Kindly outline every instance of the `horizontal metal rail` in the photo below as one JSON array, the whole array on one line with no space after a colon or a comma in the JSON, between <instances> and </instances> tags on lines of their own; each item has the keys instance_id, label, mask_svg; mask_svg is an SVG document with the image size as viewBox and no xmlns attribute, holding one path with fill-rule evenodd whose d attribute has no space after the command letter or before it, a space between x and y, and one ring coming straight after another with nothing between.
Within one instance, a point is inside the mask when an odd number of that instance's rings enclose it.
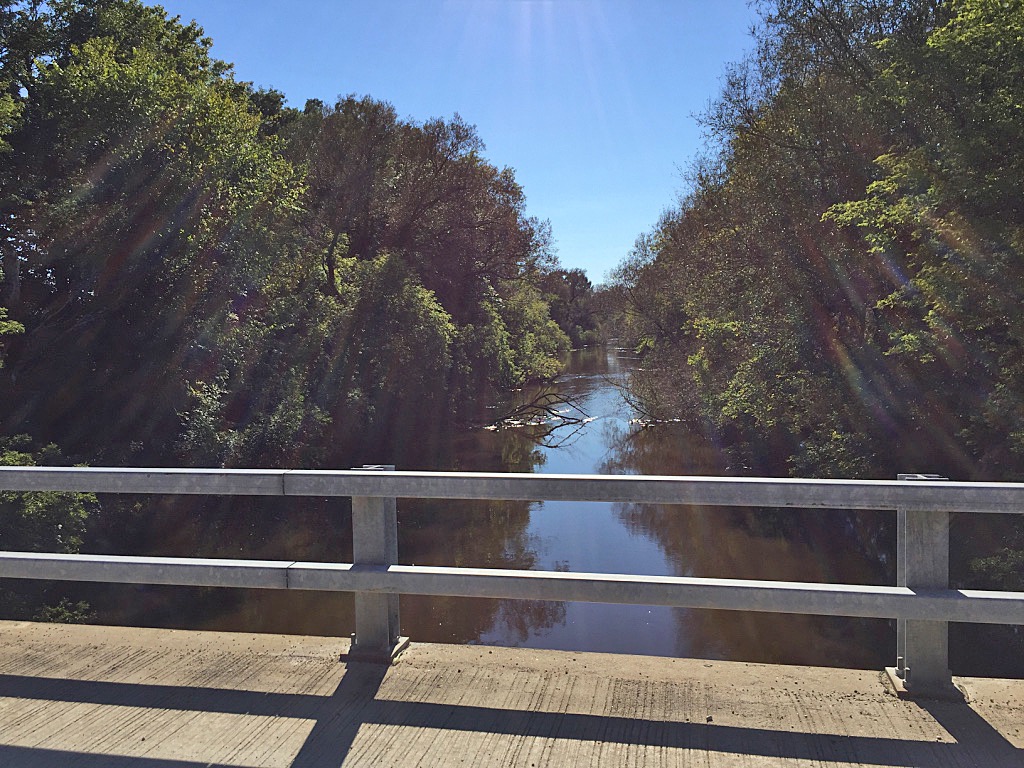
<instances>
[{"instance_id":1,"label":"horizontal metal rail","mask_svg":"<svg viewBox=\"0 0 1024 768\"><path fill-rule=\"evenodd\" d=\"M949 513L1024 513L1024 485L1007 483L959 483L927 475L901 475L894 481L648 476L607 476L393 471L393 467L376 466L355 470L232 470L216 469L0 467L0 491L70 491L104 493L352 497L353 564L0 552L0 577L198 586L345 591L355 591L355 654L385 660L402 646L397 595L404 594L610 603L837 616L897 619L896 678L909 690L928 695L949 689L948 630L949 621L1024 625L1024 592L949 590ZM421 498L548 501L590 501L838 510L892 510L897 518L897 586L876 586L398 565L396 498Z\"/></svg>"},{"instance_id":2,"label":"horizontal metal rail","mask_svg":"<svg viewBox=\"0 0 1024 768\"><path fill-rule=\"evenodd\" d=\"M0 491L71 491L126 494L190 494L335 497L339 496L550 501L599 501L699 505L860 510L891 510L902 508L926 511L1024 514L1024 485L1013 483L968 483L944 481L917 483L883 480L744 478L665 476L543 475L532 474L339 470L184 469L0 467Z\"/></svg>"},{"instance_id":3,"label":"horizontal metal rail","mask_svg":"<svg viewBox=\"0 0 1024 768\"><path fill-rule=\"evenodd\" d=\"M0 552L0 571L5 577L190 586L333 591L610 603L874 618L898 618L1004 624L1024 622L1024 593L974 590L918 589L903 587L677 577L418 566L371 566L340 563L149 557Z\"/></svg>"}]
</instances>

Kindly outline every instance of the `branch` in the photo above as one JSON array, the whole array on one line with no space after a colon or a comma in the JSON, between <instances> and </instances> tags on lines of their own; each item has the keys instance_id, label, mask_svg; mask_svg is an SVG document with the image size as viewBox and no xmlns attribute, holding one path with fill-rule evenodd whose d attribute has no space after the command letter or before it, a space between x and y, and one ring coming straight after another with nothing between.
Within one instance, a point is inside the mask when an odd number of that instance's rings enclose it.
<instances>
[{"instance_id":1,"label":"branch","mask_svg":"<svg viewBox=\"0 0 1024 768\"><path fill-rule=\"evenodd\" d=\"M584 425L593 420L580 406L576 399L568 395L549 389L537 394L530 400L513 408L499 417L482 426L483 429L494 431L527 427L526 436L539 445L550 448L566 446L578 437Z\"/></svg>"}]
</instances>

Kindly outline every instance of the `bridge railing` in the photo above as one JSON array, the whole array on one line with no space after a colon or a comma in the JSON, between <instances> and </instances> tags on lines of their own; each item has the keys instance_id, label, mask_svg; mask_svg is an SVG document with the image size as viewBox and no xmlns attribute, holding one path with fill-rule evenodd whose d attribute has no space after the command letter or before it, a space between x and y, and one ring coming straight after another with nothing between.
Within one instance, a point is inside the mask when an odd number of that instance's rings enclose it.
<instances>
[{"instance_id":1,"label":"bridge railing","mask_svg":"<svg viewBox=\"0 0 1024 768\"><path fill-rule=\"evenodd\" d=\"M949 589L949 513L1024 513L1024 485L1007 483L959 483L924 475L902 475L895 481L830 480L654 476L608 476L394 471L391 467L375 466L352 470L268 470L0 467L0 491L69 491L107 493L353 497L353 563L336 563L0 552L0 577L173 585L345 591L356 593L356 633L353 655L387 660L402 647L397 596L408 594L593 602L897 619L898 648L894 673L911 692L924 694L949 688L948 621L1024 625L1024 593ZM398 565L396 498L605 501L713 506L774 507L831 510L893 510L898 514L897 585L883 586Z\"/></svg>"}]
</instances>

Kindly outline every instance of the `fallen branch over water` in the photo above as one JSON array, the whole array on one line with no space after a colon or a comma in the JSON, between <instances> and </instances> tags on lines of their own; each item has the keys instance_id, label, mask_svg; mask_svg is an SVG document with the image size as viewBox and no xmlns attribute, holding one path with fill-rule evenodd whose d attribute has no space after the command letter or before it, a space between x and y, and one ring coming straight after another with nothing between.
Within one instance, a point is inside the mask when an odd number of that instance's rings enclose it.
<instances>
[{"instance_id":1,"label":"fallen branch over water","mask_svg":"<svg viewBox=\"0 0 1024 768\"><path fill-rule=\"evenodd\" d=\"M538 394L529 401L515 407L510 411L484 425L483 429L491 431L526 428L524 434L533 441L546 447L560 447L567 444L576 437L583 426L597 418L589 416L580 406L577 400L569 395L549 390Z\"/></svg>"}]
</instances>

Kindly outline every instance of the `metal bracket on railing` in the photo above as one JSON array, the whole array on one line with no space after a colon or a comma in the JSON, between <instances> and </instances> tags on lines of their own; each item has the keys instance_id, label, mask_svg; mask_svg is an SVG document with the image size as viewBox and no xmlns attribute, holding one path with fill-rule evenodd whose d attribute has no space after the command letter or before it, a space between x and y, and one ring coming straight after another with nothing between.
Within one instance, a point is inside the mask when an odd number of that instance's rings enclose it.
<instances>
[{"instance_id":1,"label":"metal bracket on railing","mask_svg":"<svg viewBox=\"0 0 1024 768\"><path fill-rule=\"evenodd\" d=\"M948 661L948 621L911 620L899 618L897 622L897 651L896 666L885 668L898 695L927 698L958 698L962 696L953 683ZM900 506L897 510L897 586L924 589L949 589L949 513L944 511L922 511ZM898 481L932 481L949 479L936 474L898 474Z\"/></svg>"},{"instance_id":2,"label":"metal bracket on railing","mask_svg":"<svg viewBox=\"0 0 1024 768\"><path fill-rule=\"evenodd\" d=\"M347 659L380 663L390 663L408 646L409 638L400 636L399 595L367 592L355 592L355 612L356 630ZM353 569L366 565L383 566L398 564L397 503L394 497L352 496ZM395 465L364 465L362 470L395 471Z\"/></svg>"}]
</instances>

